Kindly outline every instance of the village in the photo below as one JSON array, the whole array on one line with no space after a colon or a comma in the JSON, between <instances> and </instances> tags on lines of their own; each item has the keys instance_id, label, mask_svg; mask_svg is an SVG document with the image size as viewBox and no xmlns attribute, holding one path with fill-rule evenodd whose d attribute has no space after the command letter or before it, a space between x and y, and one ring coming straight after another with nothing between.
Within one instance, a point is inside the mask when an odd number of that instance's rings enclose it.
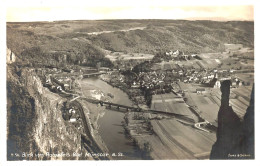
<instances>
[{"instance_id":1,"label":"village","mask_svg":"<svg viewBox=\"0 0 260 166\"><path fill-rule=\"evenodd\" d=\"M247 97L252 89L249 88L246 94L242 95L241 89L246 89L243 87L252 87L254 76L249 74L254 72L252 62L252 57L245 56L238 66L237 56L243 57L244 51L251 52L246 49L241 49L240 44L238 48L233 48L228 50L220 55L212 57L210 54L194 54L186 55L180 50L166 52L157 62L153 62L154 56L147 57L141 62L140 57L130 56L119 64L116 60L112 61L115 62L117 67L113 69L102 67L99 64L96 68L90 67L73 67L64 69L50 68L38 68L36 71L41 77L45 86L49 88L52 92L67 94L74 94L81 95L78 80L88 77L97 76L102 80L113 86L123 90L138 107L147 109L151 107L156 108L162 111L167 111L167 108L160 106L156 106L161 103L156 102L159 98L162 103L165 103L164 95L170 95L166 98L172 98L176 95L184 99L183 100L193 112L201 118L208 121L212 125L216 127L217 117L217 113L220 102L220 95L219 90L221 81L226 80L231 80L234 96L231 103L240 116L242 116L241 108L245 108L249 101ZM80 117L77 118L75 110L71 109L66 113L67 120L80 126ZM188 112L176 107L175 109L169 108L168 109L174 112L181 113ZM209 114L207 110L212 103L213 113ZM228 69L225 67L232 63L237 64ZM134 65L126 68L126 64ZM252 65L243 65L248 62ZM142 68L135 69L138 65ZM241 105L241 99L245 103ZM228 62L224 61L228 58ZM115 59L112 55L110 57Z\"/></svg>"},{"instance_id":2,"label":"village","mask_svg":"<svg viewBox=\"0 0 260 166\"><path fill-rule=\"evenodd\" d=\"M7 134L7 160L172 160L255 159L255 113L254 109L255 71L255 36L254 5L212 6L179 6L144 4L138 3L136 7L124 8L125 3L118 8L101 4L104 8L97 8L86 3L87 8L80 4L79 9L73 8L61 10L47 5L51 10L42 10L36 7L31 15L38 18L25 17L28 13L9 18L13 13L20 13L19 7L8 7L8 20L5 24L6 34L6 68L7 126L6 130ZM22 157L22 153L36 155ZM239 158L234 154L242 154ZM55 11L55 17L50 13ZM179 13L183 18L177 18ZM78 5L74 2L71 7ZM35 154L49 154L40 156ZM105 11L104 15L99 13Z\"/></svg>"},{"instance_id":3,"label":"village","mask_svg":"<svg viewBox=\"0 0 260 166\"><path fill-rule=\"evenodd\" d=\"M221 102L221 94L220 90L221 82L225 80L231 80L231 85L230 104L237 115L242 119L249 104L250 96L254 81L254 66L253 51L239 45L239 49L238 47L228 44L226 52L220 53L186 54L178 50L165 52L161 55L145 57L144 55L136 54L129 56L124 55L125 59L120 61L116 60L111 60L114 64L114 68L103 67L98 63L96 67L76 66L67 66L63 68L50 67L36 68L35 71L41 79L43 86L47 87L50 91L70 100L71 101L76 100L80 97L84 98L88 98L109 103L117 100L119 96L111 91L105 93L102 86L98 88L94 86L92 90L88 90L86 94L81 80L95 78L93 79L101 80L114 88L117 88L124 92L136 108L144 111L136 112L127 111L124 115L122 124L126 134L142 152L144 158L154 158L163 159L175 155L172 150L169 151L165 145L170 146L173 150L175 146L182 146L175 158L208 158L211 147L216 138L215 137L218 125L218 113ZM89 101L79 100L82 106L70 105L65 104L62 110L62 116L64 120L72 124L78 132L83 134L87 131L86 122L94 129L95 134L92 133L93 140L98 140L99 144L103 146L104 142L100 139L98 119L102 117L101 104L92 103L91 111L85 110L89 118L88 122L82 120L82 112L87 105L90 106ZM186 145L188 141L191 147L192 147L188 156L183 155L187 152ZM159 144L167 153L160 154L156 149ZM179 120L166 114L182 116ZM182 133L181 139L171 134ZM10 54L10 61L15 58L15 54ZM157 114L148 111L153 109ZM205 140L196 143L196 140ZM116 59L111 54L110 58ZM189 135L194 135L188 140ZM111 106L103 108L111 109ZM169 140L174 140L170 144ZM118 56L121 54L112 54ZM172 125L175 126L173 131Z\"/></svg>"}]
</instances>

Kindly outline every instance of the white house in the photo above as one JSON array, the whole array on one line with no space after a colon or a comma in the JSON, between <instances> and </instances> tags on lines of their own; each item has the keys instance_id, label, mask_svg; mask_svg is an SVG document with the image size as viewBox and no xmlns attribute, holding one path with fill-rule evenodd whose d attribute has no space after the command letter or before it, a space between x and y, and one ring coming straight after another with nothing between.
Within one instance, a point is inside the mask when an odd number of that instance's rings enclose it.
<instances>
[{"instance_id":1,"label":"white house","mask_svg":"<svg viewBox=\"0 0 260 166\"><path fill-rule=\"evenodd\" d=\"M220 88L221 85L220 81L216 81L214 87L215 88Z\"/></svg>"},{"instance_id":2,"label":"white house","mask_svg":"<svg viewBox=\"0 0 260 166\"><path fill-rule=\"evenodd\" d=\"M197 88L196 91L197 94L205 93L207 91L203 88Z\"/></svg>"}]
</instances>

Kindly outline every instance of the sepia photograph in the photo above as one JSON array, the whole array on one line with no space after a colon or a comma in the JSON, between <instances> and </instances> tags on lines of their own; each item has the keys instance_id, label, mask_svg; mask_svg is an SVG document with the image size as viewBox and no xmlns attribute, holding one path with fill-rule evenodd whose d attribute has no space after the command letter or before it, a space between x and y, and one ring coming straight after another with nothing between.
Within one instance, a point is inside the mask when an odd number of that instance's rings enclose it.
<instances>
[{"instance_id":1,"label":"sepia photograph","mask_svg":"<svg viewBox=\"0 0 260 166\"><path fill-rule=\"evenodd\" d=\"M22 2L12 0L7 2L5 28L6 41L3 45L5 57L6 79L5 95L6 117L6 134L2 144L6 144L6 161L99 160L241 160L255 160L255 51L254 4L200 4L196 5L159 1L85 1L54 1L26 0Z\"/></svg>"}]
</instances>

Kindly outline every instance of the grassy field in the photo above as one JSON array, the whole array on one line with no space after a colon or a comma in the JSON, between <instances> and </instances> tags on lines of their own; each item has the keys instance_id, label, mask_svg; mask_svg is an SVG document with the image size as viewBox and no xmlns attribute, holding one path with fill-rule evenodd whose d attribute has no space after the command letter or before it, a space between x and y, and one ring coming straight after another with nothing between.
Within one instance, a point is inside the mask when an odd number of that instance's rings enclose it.
<instances>
[{"instance_id":1,"label":"grassy field","mask_svg":"<svg viewBox=\"0 0 260 166\"><path fill-rule=\"evenodd\" d=\"M239 86L241 87L231 89L230 100L229 104L232 106L234 112L242 119L245 113L246 113L246 109L248 108L249 104L252 87L253 86ZM218 106L219 108L221 101L221 93L219 89L212 89L210 96L207 97L214 99L211 101L214 101Z\"/></svg>"},{"instance_id":2,"label":"grassy field","mask_svg":"<svg viewBox=\"0 0 260 166\"><path fill-rule=\"evenodd\" d=\"M152 69L153 70L175 70L179 68L177 62L175 61L171 61L167 62L163 61L164 62L158 63L153 64Z\"/></svg>"},{"instance_id":3,"label":"grassy field","mask_svg":"<svg viewBox=\"0 0 260 166\"><path fill-rule=\"evenodd\" d=\"M187 98L193 102L197 107L199 113L202 117L203 118L208 121L212 123L215 123L217 119L217 115L219 110L219 106L214 102L206 95L193 93L192 92L188 92Z\"/></svg>"},{"instance_id":4,"label":"grassy field","mask_svg":"<svg viewBox=\"0 0 260 166\"><path fill-rule=\"evenodd\" d=\"M220 94L220 89L209 88L205 88L206 92L202 94L197 94L196 91L197 88L202 88L197 84L186 84L181 82L177 84L179 84L180 88L181 89L185 91L185 98L187 98L187 104L191 106L196 107L196 112L199 113L202 118L210 122L211 123L216 125L217 119L217 115L219 110L220 102L221 96L220 98L221 92Z\"/></svg>"},{"instance_id":5,"label":"grassy field","mask_svg":"<svg viewBox=\"0 0 260 166\"><path fill-rule=\"evenodd\" d=\"M211 69L219 67L217 66L222 62L220 60L216 59L203 59L205 60L197 61L197 63L201 68L206 69Z\"/></svg>"},{"instance_id":6,"label":"grassy field","mask_svg":"<svg viewBox=\"0 0 260 166\"><path fill-rule=\"evenodd\" d=\"M180 66L187 69L192 68L192 67L196 69L200 69L202 67L199 65L201 62L197 60L190 60L188 61L181 61L177 62L179 66Z\"/></svg>"},{"instance_id":7,"label":"grassy field","mask_svg":"<svg viewBox=\"0 0 260 166\"><path fill-rule=\"evenodd\" d=\"M187 101L189 105L196 106L197 106L197 110L203 118L212 123L217 124L217 117L220 105L221 105L221 94L220 89L215 88L209 89L207 89L208 92L204 94L198 94L194 93L194 87L193 89L190 85L184 84L187 86L186 87L182 85L181 88L186 89L187 89L187 93L186 91L185 96L189 100ZM236 114L242 119L244 115L246 112L246 110L249 105L250 97L252 88L252 84L251 86L241 86L238 88L232 88L231 91L230 98L230 102L229 102L233 109Z\"/></svg>"},{"instance_id":8,"label":"grassy field","mask_svg":"<svg viewBox=\"0 0 260 166\"><path fill-rule=\"evenodd\" d=\"M160 151L159 151L152 152L152 155L156 155L160 157L162 159L193 159L199 158L203 156L203 158L209 158L209 153L210 155L211 148L216 138L214 133L209 133L203 132L182 124L173 119L170 120L163 120L157 121L159 120L152 121L152 123L154 131L159 138L163 144L162 149L167 149L171 155L171 157L169 158L168 155L163 156L165 155ZM156 145L155 141L152 145L152 146L156 146ZM162 153L158 155L158 152Z\"/></svg>"},{"instance_id":9,"label":"grassy field","mask_svg":"<svg viewBox=\"0 0 260 166\"><path fill-rule=\"evenodd\" d=\"M178 114L184 115L195 120L196 121L198 121L198 118L191 112L186 104L187 103L184 103L183 99L179 97L172 93L168 94L164 94L154 95L152 96L152 100L151 109L152 109L165 112L170 112Z\"/></svg>"},{"instance_id":10,"label":"grassy field","mask_svg":"<svg viewBox=\"0 0 260 166\"><path fill-rule=\"evenodd\" d=\"M239 50L244 46L241 44L224 44L226 50L234 51Z\"/></svg>"},{"instance_id":11,"label":"grassy field","mask_svg":"<svg viewBox=\"0 0 260 166\"><path fill-rule=\"evenodd\" d=\"M231 89L231 93L233 93L236 97L234 99L230 99L230 104L232 107L235 113L241 118L243 118L249 105L251 92L252 90L252 85L250 86L242 86L238 88Z\"/></svg>"},{"instance_id":12,"label":"grassy field","mask_svg":"<svg viewBox=\"0 0 260 166\"><path fill-rule=\"evenodd\" d=\"M249 82L250 84L251 85L247 88L245 89L250 91L254 82L254 73L240 73L235 75L242 81Z\"/></svg>"},{"instance_id":13,"label":"grassy field","mask_svg":"<svg viewBox=\"0 0 260 166\"><path fill-rule=\"evenodd\" d=\"M216 139L215 133L208 133L203 131L197 130L190 126L186 126L174 119L166 119L162 120L151 120L152 127L155 134L151 135L147 135L135 136L135 138L140 145L148 141L151 148L150 156L154 159L165 159L163 160L172 159L209 159L209 155L211 150L211 148Z\"/></svg>"},{"instance_id":14,"label":"grassy field","mask_svg":"<svg viewBox=\"0 0 260 166\"><path fill-rule=\"evenodd\" d=\"M113 52L109 51L106 55L105 57L111 60L112 62L118 60L122 61L137 60L150 60L155 56L151 54L139 53L129 53L117 52Z\"/></svg>"}]
</instances>

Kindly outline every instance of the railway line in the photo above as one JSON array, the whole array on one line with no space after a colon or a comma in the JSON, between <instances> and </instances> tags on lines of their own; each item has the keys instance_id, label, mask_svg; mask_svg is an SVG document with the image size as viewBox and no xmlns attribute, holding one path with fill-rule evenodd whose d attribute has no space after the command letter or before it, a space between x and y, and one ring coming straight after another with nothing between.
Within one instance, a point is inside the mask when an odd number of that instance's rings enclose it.
<instances>
[{"instance_id":1,"label":"railway line","mask_svg":"<svg viewBox=\"0 0 260 166\"><path fill-rule=\"evenodd\" d=\"M86 133L82 133L81 135L83 147L90 153L93 154L98 154L105 153L103 149L97 144L91 132L91 130L88 122L87 121L84 111L80 103L76 100L70 102L69 106L72 107L76 107L79 112L80 116L82 120L84 131ZM94 156L93 158L97 160L107 160L112 159L108 156L102 156L92 155Z\"/></svg>"}]
</instances>

